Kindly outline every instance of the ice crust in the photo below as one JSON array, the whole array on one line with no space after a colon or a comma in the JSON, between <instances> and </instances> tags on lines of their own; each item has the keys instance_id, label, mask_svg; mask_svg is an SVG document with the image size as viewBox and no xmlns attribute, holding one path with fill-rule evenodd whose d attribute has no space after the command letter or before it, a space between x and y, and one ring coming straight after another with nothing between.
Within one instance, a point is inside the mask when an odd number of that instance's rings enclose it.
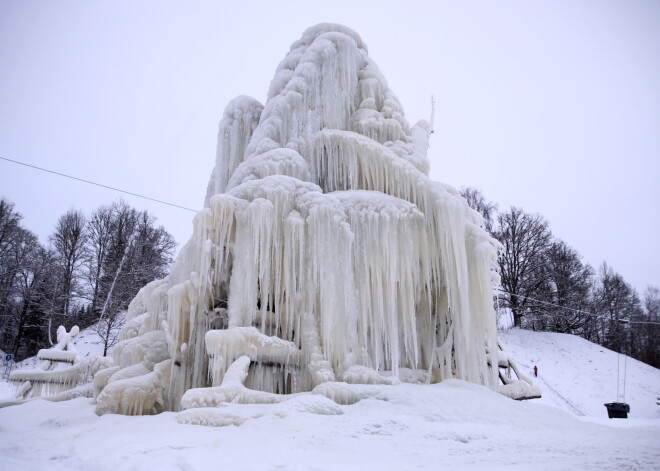
<instances>
[{"instance_id":1,"label":"ice crust","mask_svg":"<svg viewBox=\"0 0 660 471\"><path fill-rule=\"evenodd\" d=\"M452 187L429 180L427 151L432 127L424 120L410 127L399 104L357 33L341 25L321 24L307 30L277 67L265 106L245 95L230 101L220 122L216 160L202 211L194 217L194 235L181 251L168 278L145 285L131 305L122 343L114 348L115 370L98 374L98 412L145 413L195 407L216 406L222 402L279 402L281 394L328 390L333 399L346 390L342 403L361 396L344 383L389 384L403 381L432 383L453 377L493 387L498 384L497 341L491 289L496 276L491 270L498 246L482 227L482 219ZM194 423L203 421L196 412L189 420Z\"/></svg>"}]
</instances>

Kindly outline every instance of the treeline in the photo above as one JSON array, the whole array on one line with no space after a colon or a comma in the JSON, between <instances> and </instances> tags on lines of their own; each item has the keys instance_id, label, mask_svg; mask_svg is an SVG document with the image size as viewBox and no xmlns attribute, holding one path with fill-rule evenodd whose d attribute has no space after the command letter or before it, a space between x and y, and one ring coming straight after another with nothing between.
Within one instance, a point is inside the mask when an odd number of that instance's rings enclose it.
<instances>
[{"instance_id":1,"label":"treeline","mask_svg":"<svg viewBox=\"0 0 660 471\"><path fill-rule=\"evenodd\" d=\"M574 334L618 352L625 353L652 366L660 367L660 289L649 285L641 298L635 289L604 262L596 269L582 261L580 254L566 243L553 235L547 221L539 215L526 213L516 206L500 213L496 204L486 200L479 189L465 187L461 192L470 206L484 216L484 227L503 245L498 258L498 270L501 277L501 290L497 295L498 311L512 314L514 326L527 329Z\"/></svg>"},{"instance_id":2,"label":"treeline","mask_svg":"<svg viewBox=\"0 0 660 471\"><path fill-rule=\"evenodd\" d=\"M70 210L59 218L46 246L42 245L35 234L21 225L22 217L13 203L5 199L0 199L0 349L13 355L17 361L35 354L41 348L48 348L53 339L51 335L59 325L87 327L96 323L96 329L104 344L104 353L114 344L122 312L140 288L152 280L164 277L168 272L176 245L174 238L160 226L156 228L156 218L146 211L139 212L121 200L107 206L101 206L88 217L80 211Z\"/></svg>"}]
</instances>

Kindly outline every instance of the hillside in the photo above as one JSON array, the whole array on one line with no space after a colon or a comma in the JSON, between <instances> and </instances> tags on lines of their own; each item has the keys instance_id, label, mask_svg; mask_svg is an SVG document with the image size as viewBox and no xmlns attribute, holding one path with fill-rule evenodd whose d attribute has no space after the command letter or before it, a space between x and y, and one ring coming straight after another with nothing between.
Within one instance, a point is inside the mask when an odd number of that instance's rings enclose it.
<instances>
[{"instance_id":1,"label":"hillside","mask_svg":"<svg viewBox=\"0 0 660 471\"><path fill-rule=\"evenodd\" d=\"M543 392L543 397L537 402L562 409L578 416L607 417L606 409L603 404L617 401L617 370L619 366L619 400L622 400L625 386L625 401L631 405L630 418L647 418L660 419L660 370L628 357L616 353L601 346L572 335L546 332L536 332L518 329L512 329L499 332L499 337L504 349L513 356L523 371L531 376L534 365L538 367L539 376L536 382Z\"/></svg>"}]
</instances>

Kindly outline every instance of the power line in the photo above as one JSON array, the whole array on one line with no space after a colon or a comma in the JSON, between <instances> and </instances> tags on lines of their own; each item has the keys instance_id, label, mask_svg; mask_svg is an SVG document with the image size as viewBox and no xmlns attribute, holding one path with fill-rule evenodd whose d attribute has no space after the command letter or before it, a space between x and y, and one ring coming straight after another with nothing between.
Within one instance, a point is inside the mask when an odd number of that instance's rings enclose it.
<instances>
[{"instance_id":1,"label":"power line","mask_svg":"<svg viewBox=\"0 0 660 471\"><path fill-rule=\"evenodd\" d=\"M656 325L660 325L660 322L642 321L632 321L625 319L619 319L618 322L632 324L641 324Z\"/></svg>"},{"instance_id":2,"label":"power line","mask_svg":"<svg viewBox=\"0 0 660 471\"><path fill-rule=\"evenodd\" d=\"M0 159L20 165L39 170L45 172L97 186L130 195L189 211L197 213L199 211L189 208L132 192L120 189L88 180L62 173L40 167L0 156ZM596 315L590 312L556 304L526 296L510 293L500 288L494 288L499 292L520 298L534 301L538 303L571 311L591 315ZM645 324L660 325L660 323L654 322L646 322L621 319L618 322L634 324Z\"/></svg>"},{"instance_id":3,"label":"power line","mask_svg":"<svg viewBox=\"0 0 660 471\"><path fill-rule=\"evenodd\" d=\"M588 311L567 307L541 300L526 296L510 293L500 288L494 288L499 292L520 298L534 301L538 303L546 305L576 312L590 315L595 317L595 314ZM660 325L660 322L638 321L632 321L628 319L618 319L618 322L632 324L641 324Z\"/></svg>"},{"instance_id":4,"label":"power line","mask_svg":"<svg viewBox=\"0 0 660 471\"><path fill-rule=\"evenodd\" d=\"M185 210L197 213L199 211L147 196L142 195L128 191L80 178L29 164L0 156L0 159L20 165L39 170L56 175L68 178L93 185L141 198L163 204L179 208Z\"/></svg>"},{"instance_id":5,"label":"power line","mask_svg":"<svg viewBox=\"0 0 660 471\"><path fill-rule=\"evenodd\" d=\"M560 308L572 311L592 315L596 315L584 310L576 309L565 306L563 306L545 301L526 296L510 293L500 288L495 288L497 291L513 296L523 299L527 299L546 305Z\"/></svg>"}]
</instances>

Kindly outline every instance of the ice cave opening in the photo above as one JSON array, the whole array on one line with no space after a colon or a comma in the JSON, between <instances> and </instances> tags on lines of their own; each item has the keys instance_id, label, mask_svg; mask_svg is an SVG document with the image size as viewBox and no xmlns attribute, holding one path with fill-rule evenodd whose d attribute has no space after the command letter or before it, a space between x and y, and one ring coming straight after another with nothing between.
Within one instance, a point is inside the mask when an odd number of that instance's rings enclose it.
<instances>
[{"instance_id":1,"label":"ice cave opening","mask_svg":"<svg viewBox=\"0 0 660 471\"><path fill-rule=\"evenodd\" d=\"M513 381L499 369L511 364L498 348L492 292L497 276L492 269L498 246L482 227L482 219L451 186L429 180L428 147L432 124L424 120L410 126L402 108L357 33L341 25L321 24L306 30L277 67L265 105L245 95L230 101L220 122L216 158L202 211L195 215L193 236L180 253L168 278L145 285L130 305L127 323L113 352L114 366L97 373L94 379L97 413L151 414L163 411L215 406L224 402L279 402L294 394L320 393L345 404L358 399L363 389L351 389L349 385L394 384L400 382L431 383L454 377L498 389L513 397L534 394L531 381Z\"/></svg>"}]
</instances>

